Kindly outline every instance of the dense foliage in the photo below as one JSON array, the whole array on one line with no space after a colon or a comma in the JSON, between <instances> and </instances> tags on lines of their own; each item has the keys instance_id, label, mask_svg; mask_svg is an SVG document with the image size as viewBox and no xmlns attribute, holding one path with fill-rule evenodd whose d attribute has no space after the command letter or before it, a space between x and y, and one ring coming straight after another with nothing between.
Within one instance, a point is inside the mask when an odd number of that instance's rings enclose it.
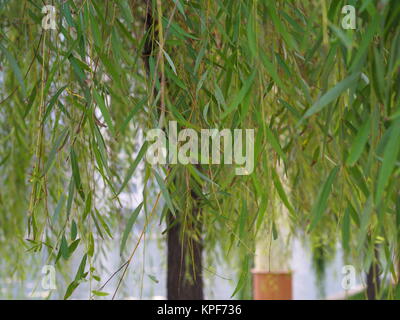
<instances>
[{"instance_id":1,"label":"dense foliage","mask_svg":"<svg viewBox=\"0 0 400 320\"><path fill-rule=\"evenodd\" d=\"M386 279L394 276L399 252L400 198L400 26L400 2L395 0L348 1L200 0L110 0L24 1L0 0L0 140L0 277L24 278L35 266L29 259L37 256L65 272L70 286L63 289L68 297L82 280L94 281L93 289L98 290L105 280L96 278L97 260L105 245L105 239L121 235L121 247L111 249L124 251L126 243L134 241L129 234L137 216L144 215L146 223L137 244L129 247L127 262L116 276L122 278L145 234L165 232L166 219L173 211L191 242L201 239L212 260L219 245L222 257L240 269L237 291L247 288L257 231L261 226L275 231L270 236L279 236L274 203L278 200L289 210L292 233L310 237L317 255L328 255L340 238L348 259L361 271L368 271L372 262L379 263ZM249 176L237 176L233 165L191 165L151 166L144 159L146 148L143 137L152 128L167 129L170 120L177 121L179 128L255 129L255 169ZM134 178L141 181L143 202L136 208L127 207L121 199L134 192L131 183ZM355 5L358 22L355 30L342 29L342 6ZM56 9L56 30L43 30L43 4L53 4ZM68 260L79 252L81 264L77 271L68 269ZM147 228L147 223L155 220L163 222L159 228Z\"/></svg>"}]
</instances>

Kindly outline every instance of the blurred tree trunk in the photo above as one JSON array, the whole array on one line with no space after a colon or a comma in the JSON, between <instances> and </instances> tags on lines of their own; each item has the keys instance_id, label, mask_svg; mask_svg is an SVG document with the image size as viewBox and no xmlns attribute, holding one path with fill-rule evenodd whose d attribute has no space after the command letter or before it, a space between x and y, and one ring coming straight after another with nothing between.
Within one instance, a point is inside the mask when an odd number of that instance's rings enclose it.
<instances>
[{"instance_id":1,"label":"blurred tree trunk","mask_svg":"<svg viewBox=\"0 0 400 320\"><path fill-rule=\"evenodd\" d=\"M176 212L177 216L176 218L168 211L167 224L167 296L168 300L181 300L185 299L198 300L203 300L202 261L203 246L201 238L195 239L187 228L187 224L184 229L180 213ZM153 14L151 0L144 0L145 9L145 29L147 34L147 38L143 50L143 58L147 74L150 78L150 67L149 58L156 55L154 50L157 46L154 40L157 38L155 28L157 22ZM202 228L198 218L201 212L198 206L199 202L197 195L192 190L191 195L194 203L192 211L192 215L194 218L193 229L191 228L194 233ZM153 95L157 96L156 88ZM134 10L134 6L130 6Z\"/></svg>"},{"instance_id":2,"label":"blurred tree trunk","mask_svg":"<svg viewBox=\"0 0 400 320\"><path fill-rule=\"evenodd\" d=\"M201 239L194 239L187 230L183 231L183 226L179 218L175 218L169 213L168 224L168 242L167 240L168 252L167 291L167 296L168 300L180 300L184 299L197 300L203 300L202 260L203 245ZM200 214L200 208L193 208L193 216L197 218ZM200 223L196 218L193 228L198 230Z\"/></svg>"},{"instance_id":3,"label":"blurred tree trunk","mask_svg":"<svg viewBox=\"0 0 400 320\"><path fill-rule=\"evenodd\" d=\"M368 300L376 300L380 287L380 281L379 277L380 271L378 263L378 258L379 258L377 249L375 249L375 259L371 264L370 268L367 274L367 296Z\"/></svg>"}]
</instances>

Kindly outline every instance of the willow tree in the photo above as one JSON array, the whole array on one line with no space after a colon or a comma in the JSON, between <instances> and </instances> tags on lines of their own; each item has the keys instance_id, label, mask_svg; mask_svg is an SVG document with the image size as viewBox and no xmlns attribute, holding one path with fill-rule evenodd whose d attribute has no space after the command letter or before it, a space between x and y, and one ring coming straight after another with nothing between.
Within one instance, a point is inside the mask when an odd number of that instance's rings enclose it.
<instances>
[{"instance_id":1,"label":"willow tree","mask_svg":"<svg viewBox=\"0 0 400 320\"><path fill-rule=\"evenodd\" d=\"M29 271L26 250L56 264L58 270L68 270L67 260L83 251L79 268L66 276L70 283L65 289L67 298L82 281L90 281L94 296L107 285L106 279L97 280L98 256L102 249L103 239L120 234L122 255L138 214L145 216L143 232L120 268L113 274L121 284L151 221L160 220L165 228L150 232L167 233L168 255L168 298L202 298L202 272L209 260L202 261L203 251L212 259L219 255L240 269L236 291L246 297L257 229L266 227L274 237L279 236L278 213L273 209L277 199L285 205L290 215L292 232L301 231L312 240L315 252L322 254L342 236L343 246L361 271L380 263L385 274L395 274L395 258L398 253L400 213L399 174L400 125L399 74L399 26L400 3L396 1L323 1L222 0L52 1L56 13L55 30L46 28L49 11L41 0L31 0L23 2L0 1L1 30L0 125L2 143L0 147L1 197L0 251L3 258L2 275L23 277ZM255 129L254 150L254 170L247 175L236 175L236 165L174 164L153 166L144 160L148 145L141 137L151 129L158 128L169 134L169 121L177 121L177 129ZM126 216L118 197L128 192L132 177L141 177L143 184L143 202ZM357 17L356 30L342 28L342 7L348 4L355 6Z\"/></svg>"}]
</instances>

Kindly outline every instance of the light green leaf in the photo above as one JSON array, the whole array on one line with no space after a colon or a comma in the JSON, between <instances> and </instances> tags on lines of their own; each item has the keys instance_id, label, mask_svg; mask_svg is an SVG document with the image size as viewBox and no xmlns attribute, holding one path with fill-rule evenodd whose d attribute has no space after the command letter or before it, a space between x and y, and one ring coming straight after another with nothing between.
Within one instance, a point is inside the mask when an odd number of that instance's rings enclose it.
<instances>
[{"instance_id":1,"label":"light green leaf","mask_svg":"<svg viewBox=\"0 0 400 320\"><path fill-rule=\"evenodd\" d=\"M339 171L340 167L336 166L330 173L325 183L324 184L322 189L312 210L311 215L311 223L309 229L310 232L314 229L322 217L322 216L326 209L328 197L331 191L331 188L334 181Z\"/></svg>"},{"instance_id":2,"label":"light green leaf","mask_svg":"<svg viewBox=\"0 0 400 320\"><path fill-rule=\"evenodd\" d=\"M336 100L341 94L352 86L359 78L359 72L351 75L337 84L325 94L309 109L307 111L304 115L302 120L303 120L320 111L332 102Z\"/></svg>"},{"instance_id":3,"label":"light green leaf","mask_svg":"<svg viewBox=\"0 0 400 320\"><path fill-rule=\"evenodd\" d=\"M293 207L289 201L283 186L282 185L278 175L275 170L276 169L272 168L271 173L274 184L279 196L286 207L289 211L292 217L296 216L295 215L295 211Z\"/></svg>"},{"instance_id":4,"label":"light green leaf","mask_svg":"<svg viewBox=\"0 0 400 320\"><path fill-rule=\"evenodd\" d=\"M155 176L158 184L161 190L161 192L166 203L169 209L174 216L176 216L174 207L172 203L171 199L163 178L158 174L156 170L153 170Z\"/></svg>"},{"instance_id":5,"label":"light green leaf","mask_svg":"<svg viewBox=\"0 0 400 320\"><path fill-rule=\"evenodd\" d=\"M126 245L126 242L134 224L143 206L143 202L141 202L138 206L133 212L127 222L126 225L122 238L120 248L120 250L121 256Z\"/></svg>"},{"instance_id":6,"label":"light green leaf","mask_svg":"<svg viewBox=\"0 0 400 320\"><path fill-rule=\"evenodd\" d=\"M88 250L87 252L90 257L93 257L94 253L94 240L93 235L94 234L90 233L89 234Z\"/></svg>"},{"instance_id":7,"label":"light green leaf","mask_svg":"<svg viewBox=\"0 0 400 320\"><path fill-rule=\"evenodd\" d=\"M16 78L20 85L22 90L22 93L25 95L26 90L22 74L17 62L13 55L8 51L6 47L4 47L0 42L0 49L3 53L9 62L12 69Z\"/></svg>"},{"instance_id":8,"label":"light green leaf","mask_svg":"<svg viewBox=\"0 0 400 320\"><path fill-rule=\"evenodd\" d=\"M254 81L255 77L257 73L257 70L254 70L249 77L248 77L240 91L236 94L227 110L221 115L221 119L225 119L228 115L237 109L237 108L243 100L251 87Z\"/></svg>"},{"instance_id":9,"label":"light green leaf","mask_svg":"<svg viewBox=\"0 0 400 320\"><path fill-rule=\"evenodd\" d=\"M56 155L59 150L60 147L65 140L68 134L69 134L69 130L68 128L64 128L64 129L56 140L52 147L47 160L44 167L42 176L43 175L44 176L52 165L54 161Z\"/></svg>"},{"instance_id":10,"label":"light green leaf","mask_svg":"<svg viewBox=\"0 0 400 320\"><path fill-rule=\"evenodd\" d=\"M54 95L50 100L49 104L45 112L42 122L44 123L47 118L51 112L51 111L53 108L58 99L58 98L65 89L68 86L66 85L62 87L54 94Z\"/></svg>"},{"instance_id":11,"label":"light green leaf","mask_svg":"<svg viewBox=\"0 0 400 320\"><path fill-rule=\"evenodd\" d=\"M120 194L122 191L126 186L130 180L138 165L144 156L146 152L148 147L148 143L146 142L145 142L140 149L136 158L133 162L131 166L130 166L123 182L117 194Z\"/></svg>"},{"instance_id":12,"label":"light green leaf","mask_svg":"<svg viewBox=\"0 0 400 320\"><path fill-rule=\"evenodd\" d=\"M348 166L352 166L357 162L361 155L363 151L368 140L370 129L370 118L368 118L368 120L363 124L358 133L351 147L346 163Z\"/></svg>"},{"instance_id":13,"label":"light green leaf","mask_svg":"<svg viewBox=\"0 0 400 320\"><path fill-rule=\"evenodd\" d=\"M110 293L100 291L92 290L92 294L98 296L102 297L110 295L108 294Z\"/></svg>"},{"instance_id":14,"label":"light green leaf","mask_svg":"<svg viewBox=\"0 0 400 320\"><path fill-rule=\"evenodd\" d=\"M394 168L400 151L400 119L397 119L393 124L393 129L386 146L384 152L382 165L379 172L378 180L376 190L376 195L375 200L376 204L379 204L383 196L384 190L388 183L391 174Z\"/></svg>"},{"instance_id":15,"label":"light green leaf","mask_svg":"<svg viewBox=\"0 0 400 320\"><path fill-rule=\"evenodd\" d=\"M93 90L93 94L96 101L100 109L103 116L105 122L113 135L115 134L114 127L111 118L111 116L105 104L104 100L94 88Z\"/></svg>"}]
</instances>

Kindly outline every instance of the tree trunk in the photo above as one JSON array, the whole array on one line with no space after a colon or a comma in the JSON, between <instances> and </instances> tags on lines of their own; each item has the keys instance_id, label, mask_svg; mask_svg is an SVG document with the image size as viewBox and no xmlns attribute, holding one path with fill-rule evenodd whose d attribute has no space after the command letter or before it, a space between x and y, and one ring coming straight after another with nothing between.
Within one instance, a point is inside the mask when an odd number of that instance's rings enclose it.
<instances>
[{"instance_id":1,"label":"tree trunk","mask_svg":"<svg viewBox=\"0 0 400 320\"><path fill-rule=\"evenodd\" d=\"M187 222L184 232L182 222L177 211L178 218L174 218L171 213L167 213L167 253L168 257L167 262L167 298L170 300L181 300L185 299L202 300L203 296L202 265L202 259L203 245L200 235L195 239L191 236L194 232L201 235L201 223L199 217L201 211L198 206L198 197L195 192L191 192L192 199L194 200L193 217L193 222ZM146 73L150 78L150 67L149 58L155 55L156 44L154 40L157 36L157 32L154 27L158 23L152 11L152 0L143 0L145 7L145 29L148 34L144 46L142 54L145 65ZM130 9L135 10L135 5L132 1ZM157 89L154 87L154 96L157 96ZM154 36L150 33L154 29Z\"/></svg>"},{"instance_id":2,"label":"tree trunk","mask_svg":"<svg viewBox=\"0 0 400 320\"><path fill-rule=\"evenodd\" d=\"M371 264L370 268L367 275L367 299L370 300L376 300L378 291L379 291L380 285L379 272L380 274L379 266L377 262L373 261ZM378 259L378 252L376 248L375 251L375 258Z\"/></svg>"},{"instance_id":3,"label":"tree trunk","mask_svg":"<svg viewBox=\"0 0 400 320\"><path fill-rule=\"evenodd\" d=\"M189 237L185 232L182 236L182 224L170 214L168 220L169 228L167 238L168 251L167 284L167 294L168 300L182 300L186 299L195 300L203 300L202 262L202 255L203 247L201 242Z\"/></svg>"}]
</instances>

